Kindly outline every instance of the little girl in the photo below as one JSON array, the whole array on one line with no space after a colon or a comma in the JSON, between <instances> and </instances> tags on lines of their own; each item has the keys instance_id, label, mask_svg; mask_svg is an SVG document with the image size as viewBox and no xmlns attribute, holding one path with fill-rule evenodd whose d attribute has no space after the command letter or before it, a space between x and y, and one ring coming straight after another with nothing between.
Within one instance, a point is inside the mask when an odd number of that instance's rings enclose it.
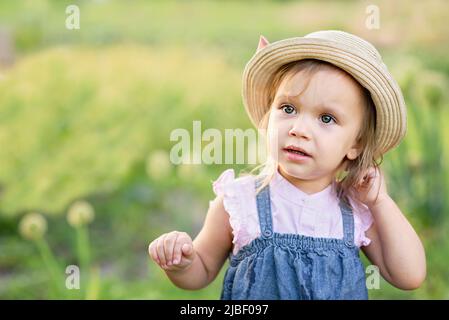
<instances>
[{"instance_id":1,"label":"little girl","mask_svg":"<svg viewBox=\"0 0 449 320\"><path fill-rule=\"evenodd\" d=\"M186 232L175 231L161 235L149 245L149 255L164 270L171 281L180 288L199 289L208 285L217 275L229 256L229 267L226 271L221 299L368 299L364 268L359 255L360 248L385 279L394 286L406 290L417 289L426 277L425 253L421 241L408 221L388 194L383 175L379 167L383 154L398 145L406 132L406 108L401 92L375 48L363 39L343 31L318 31L303 37L286 39L270 44L262 36L257 51L246 66L243 77L243 100L251 121L262 132L266 132L268 156L259 174L243 176L235 179L233 170L226 170L212 185L217 198L211 202L203 228L193 242Z\"/></svg>"}]
</instances>

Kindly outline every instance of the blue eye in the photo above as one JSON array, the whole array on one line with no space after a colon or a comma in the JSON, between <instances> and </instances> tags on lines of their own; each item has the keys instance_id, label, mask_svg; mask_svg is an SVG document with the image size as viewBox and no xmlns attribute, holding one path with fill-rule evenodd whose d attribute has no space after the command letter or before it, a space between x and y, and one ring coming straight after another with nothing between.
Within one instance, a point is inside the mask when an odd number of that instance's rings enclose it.
<instances>
[{"instance_id":1,"label":"blue eye","mask_svg":"<svg viewBox=\"0 0 449 320\"><path fill-rule=\"evenodd\" d=\"M333 121L335 122L335 120L332 116L328 115L322 115L321 118L322 121L327 124L327 123L331 123L329 122Z\"/></svg>"},{"instance_id":2,"label":"blue eye","mask_svg":"<svg viewBox=\"0 0 449 320\"><path fill-rule=\"evenodd\" d=\"M294 114L292 113L296 110L295 109L293 106L289 105L283 105L281 108L285 113L290 114Z\"/></svg>"}]
</instances>

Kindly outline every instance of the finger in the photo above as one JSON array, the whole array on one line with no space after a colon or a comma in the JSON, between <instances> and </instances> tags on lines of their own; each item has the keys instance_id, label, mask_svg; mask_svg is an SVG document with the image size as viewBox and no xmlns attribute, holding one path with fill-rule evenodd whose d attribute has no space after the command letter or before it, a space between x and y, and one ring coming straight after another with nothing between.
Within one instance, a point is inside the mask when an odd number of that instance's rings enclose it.
<instances>
[{"instance_id":1,"label":"finger","mask_svg":"<svg viewBox=\"0 0 449 320\"><path fill-rule=\"evenodd\" d=\"M380 172L378 168L373 168L371 172L370 173L370 179L373 180L380 176Z\"/></svg>"},{"instance_id":2,"label":"finger","mask_svg":"<svg viewBox=\"0 0 449 320\"><path fill-rule=\"evenodd\" d=\"M164 248L164 237L165 239L166 235L164 235L157 239L157 247L156 245L157 250L158 258L160 261L160 265L165 269L166 263Z\"/></svg>"},{"instance_id":3,"label":"finger","mask_svg":"<svg viewBox=\"0 0 449 320\"><path fill-rule=\"evenodd\" d=\"M154 241L150 243L148 250L150 256L155 262L159 264L160 262L157 255L155 241Z\"/></svg>"},{"instance_id":4,"label":"finger","mask_svg":"<svg viewBox=\"0 0 449 320\"><path fill-rule=\"evenodd\" d=\"M367 170L367 171L363 176L363 177L359 182L359 184L363 185L367 185L375 176L375 170L372 168L371 168Z\"/></svg>"},{"instance_id":5,"label":"finger","mask_svg":"<svg viewBox=\"0 0 449 320\"><path fill-rule=\"evenodd\" d=\"M173 264L176 265L180 264L182 259L182 246L186 243L181 236L178 236L178 238L174 247L173 256Z\"/></svg>"},{"instance_id":6,"label":"finger","mask_svg":"<svg viewBox=\"0 0 449 320\"><path fill-rule=\"evenodd\" d=\"M365 186L368 180L368 176L367 175L363 176L358 182L358 185L363 187L364 186Z\"/></svg>"},{"instance_id":7,"label":"finger","mask_svg":"<svg viewBox=\"0 0 449 320\"><path fill-rule=\"evenodd\" d=\"M178 236L178 232L172 232L165 238L164 242L165 256L167 261L167 265L169 266L172 265L173 255L174 246L176 242L176 240Z\"/></svg>"},{"instance_id":8,"label":"finger","mask_svg":"<svg viewBox=\"0 0 449 320\"><path fill-rule=\"evenodd\" d=\"M182 251L183 255L187 258L191 258L191 257L193 254L193 248L192 244L188 243L185 243L182 247Z\"/></svg>"},{"instance_id":9,"label":"finger","mask_svg":"<svg viewBox=\"0 0 449 320\"><path fill-rule=\"evenodd\" d=\"M184 232L182 232L180 236L180 252L181 256L189 257L189 256L193 254L193 245L192 240L188 234Z\"/></svg>"}]
</instances>

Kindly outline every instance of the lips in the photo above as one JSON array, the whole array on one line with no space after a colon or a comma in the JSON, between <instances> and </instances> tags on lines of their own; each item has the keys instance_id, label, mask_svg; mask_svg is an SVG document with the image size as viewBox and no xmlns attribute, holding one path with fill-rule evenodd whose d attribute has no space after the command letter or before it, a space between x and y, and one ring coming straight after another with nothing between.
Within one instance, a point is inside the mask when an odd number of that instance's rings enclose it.
<instances>
[{"instance_id":1,"label":"lips","mask_svg":"<svg viewBox=\"0 0 449 320\"><path fill-rule=\"evenodd\" d=\"M283 149L284 150L293 153L311 157L311 156L307 151L302 148L291 145L288 146Z\"/></svg>"}]
</instances>

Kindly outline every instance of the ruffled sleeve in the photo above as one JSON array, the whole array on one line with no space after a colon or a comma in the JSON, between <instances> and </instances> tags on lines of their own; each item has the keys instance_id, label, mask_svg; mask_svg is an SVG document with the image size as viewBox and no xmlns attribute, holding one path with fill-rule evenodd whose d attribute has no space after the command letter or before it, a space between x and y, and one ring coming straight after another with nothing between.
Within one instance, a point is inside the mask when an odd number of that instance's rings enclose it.
<instances>
[{"instance_id":1,"label":"ruffled sleeve","mask_svg":"<svg viewBox=\"0 0 449 320\"><path fill-rule=\"evenodd\" d=\"M351 198L352 205L354 209L355 236L355 244L360 247L363 246L367 246L371 243L371 239L366 236L366 232L371 226L374 220L373 219L371 212L367 206L361 203L354 201L353 202Z\"/></svg>"},{"instance_id":2,"label":"ruffled sleeve","mask_svg":"<svg viewBox=\"0 0 449 320\"><path fill-rule=\"evenodd\" d=\"M248 220L252 214L252 208L248 208L250 194L253 188L247 189L250 185L248 179L244 178L235 178L235 174L233 169L227 169L219 176L217 180L212 183L213 190L216 196L220 196L223 195L223 204L225 209L229 215L229 219L233 234L233 244L234 246L233 253L236 254L240 248L251 241L252 237L254 237L253 233L258 231L253 230L252 225L248 225Z\"/></svg>"},{"instance_id":3,"label":"ruffled sleeve","mask_svg":"<svg viewBox=\"0 0 449 320\"><path fill-rule=\"evenodd\" d=\"M235 176L234 171L233 169L227 169L221 174L217 180L213 182L213 190L216 196L220 196L224 194L224 189L225 185L235 180Z\"/></svg>"}]
</instances>

